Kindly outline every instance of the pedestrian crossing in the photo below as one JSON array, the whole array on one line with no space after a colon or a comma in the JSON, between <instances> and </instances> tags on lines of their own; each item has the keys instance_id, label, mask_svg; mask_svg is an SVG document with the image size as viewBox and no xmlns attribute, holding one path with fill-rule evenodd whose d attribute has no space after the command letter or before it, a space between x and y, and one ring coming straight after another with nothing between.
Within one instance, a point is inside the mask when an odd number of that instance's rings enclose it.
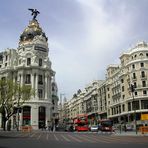
<instances>
[{"instance_id":1,"label":"pedestrian crossing","mask_svg":"<svg viewBox=\"0 0 148 148\"><path fill-rule=\"evenodd\" d=\"M8 135L11 137L15 138L26 138L28 140L46 141L53 142L53 141L58 142L64 142L71 143L69 142L80 143L103 143L110 144L108 143L123 144L135 143L140 144L148 144L148 137L140 136L122 136L110 135L111 136L104 135L92 134L84 133L65 133L47 132L37 132L25 133L20 132L16 133L12 133ZM6 133L5 134L6 136Z\"/></svg>"},{"instance_id":2,"label":"pedestrian crossing","mask_svg":"<svg viewBox=\"0 0 148 148\"><path fill-rule=\"evenodd\" d=\"M148 145L148 137L136 136L118 136L113 135L111 136L102 135L92 134L87 134L69 133L52 133L46 132L48 133L33 133L27 134L29 133L20 134L20 137L23 136L27 138L29 141L29 139L42 140L54 141L61 142L73 142L84 143L82 142L89 143L118 143L122 144L135 143L140 144L147 143Z\"/></svg>"}]
</instances>

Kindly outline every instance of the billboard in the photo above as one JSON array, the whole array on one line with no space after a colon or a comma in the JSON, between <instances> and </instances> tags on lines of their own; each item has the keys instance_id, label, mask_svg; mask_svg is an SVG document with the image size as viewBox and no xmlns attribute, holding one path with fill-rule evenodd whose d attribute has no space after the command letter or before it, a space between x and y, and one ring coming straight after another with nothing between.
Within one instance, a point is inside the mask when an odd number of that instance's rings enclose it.
<instances>
[{"instance_id":1,"label":"billboard","mask_svg":"<svg viewBox=\"0 0 148 148\"><path fill-rule=\"evenodd\" d=\"M141 114L141 120L148 120L148 114Z\"/></svg>"}]
</instances>

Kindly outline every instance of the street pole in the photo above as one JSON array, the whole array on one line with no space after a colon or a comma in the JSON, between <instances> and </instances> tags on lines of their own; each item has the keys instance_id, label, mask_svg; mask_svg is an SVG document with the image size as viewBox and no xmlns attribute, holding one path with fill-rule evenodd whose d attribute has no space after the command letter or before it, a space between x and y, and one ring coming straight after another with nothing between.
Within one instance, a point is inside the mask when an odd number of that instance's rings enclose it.
<instances>
[{"instance_id":1,"label":"street pole","mask_svg":"<svg viewBox=\"0 0 148 148\"><path fill-rule=\"evenodd\" d=\"M134 96L135 88L133 84L131 84L131 89L133 101L132 106L134 111L134 115L135 125L135 131L137 135L137 127L136 114L136 106L134 104L134 99L135 101Z\"/></svg>"}]
</instances>

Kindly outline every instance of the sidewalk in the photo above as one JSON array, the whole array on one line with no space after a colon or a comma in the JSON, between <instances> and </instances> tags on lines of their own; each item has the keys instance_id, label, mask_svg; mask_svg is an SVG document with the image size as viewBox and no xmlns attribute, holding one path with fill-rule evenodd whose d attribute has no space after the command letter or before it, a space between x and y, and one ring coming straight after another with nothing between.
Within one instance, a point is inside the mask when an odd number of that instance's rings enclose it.
<instances>
[{"instance_id":1,"label":"sidewalk","mask_svg":"<svg viewBox=\"0 0 148 148\"><path fill-rule=\"evenodd\" d=\"M137 132L137 135L135 131L126 131L128 132L122 131L116 131L115 130L114 135L123 136L148 136L148 133L146 133L142 134L141 132Z\"/></svg>"}]
</instances>

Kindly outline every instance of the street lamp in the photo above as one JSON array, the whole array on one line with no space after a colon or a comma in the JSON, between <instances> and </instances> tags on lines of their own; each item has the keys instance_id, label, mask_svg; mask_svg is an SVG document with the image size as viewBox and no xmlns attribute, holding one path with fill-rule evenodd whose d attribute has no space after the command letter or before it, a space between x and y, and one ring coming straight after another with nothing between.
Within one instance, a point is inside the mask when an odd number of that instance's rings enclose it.
<instances>
[{"instance_id":1,"label":"street lamp","mask_svg":"<svg viewBox=\"0 0 148 148\"><path fill-rule=\"evenodd\" d=\"M134 110L134 115L135 125L135 129L137 135L137 127L136 114L136 106L134 104L134 96L135 88L134 84L131 84L130 89L131 89L133 101L132 102L132 107Z\"/></svg>"}]
</instances>

